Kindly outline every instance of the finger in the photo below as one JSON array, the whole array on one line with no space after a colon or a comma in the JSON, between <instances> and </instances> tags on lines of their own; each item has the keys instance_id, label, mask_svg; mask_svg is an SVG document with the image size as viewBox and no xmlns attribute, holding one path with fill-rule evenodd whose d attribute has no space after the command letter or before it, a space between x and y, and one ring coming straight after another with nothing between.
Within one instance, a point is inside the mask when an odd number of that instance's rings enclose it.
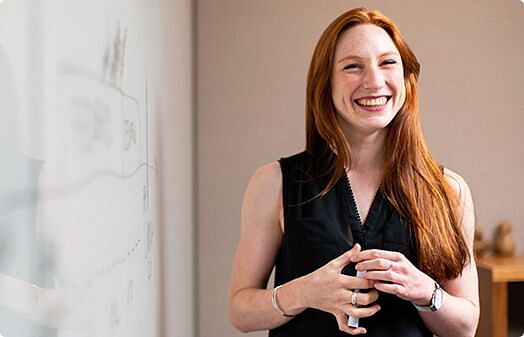
<instances>
[{"instance_id":1,"label":"finger","mask_svg":"<svg viewBox=\"0 0 524 337\"><path fill-rule=\"evenodd\" d=\"M377 290L373 289L372 291L366 292L359 292L356 297L356 304L358 305L362 305L367 306L374 302L378 299L379 295Z\"/></svg>"},{"instance_id":2,"label":"finger","mask_svg":"<svg viewBox=\"0 0 524 337\"><path fill-rule=\"evenodd\" d=\"M371 249L369 250L365 250L358 253L351 257L351 262L357 262L374 259L381 258L393 261L400 261L403 256L401 253L377 249Z\"/></svg>"},{"instance_id":3,"label":"finger","mask_svg":"<svg viewBox=\"0 0 524 337\"><path fill-rule=\"evenodd\" d=\"M357 271L361 271L380 270L386 270L393 269L396 263L398 264L398 262L392 262L394 261L382 258L375 258L377 259L366 260L359 262L355 267Z\"/></svg>"},{"instance_id":4,"label":"finger","mask_svg":"<svg viewBox=\"0 0 524 337\"><path fill-rule=\"evenodd\" d=\"M358 277L358 278L353 276L341 275L342 283L343 287L349 290L356 289L369 289L373 288L373 281L363 277L362 278Z\"/></svg>"},{"instance_id":5,"label":"finger","mask_svg":"<svg viewBox=\"0 0 524 337\"><path fill-rule=\"evenodd\" d=\"M351 290L347 289L347 290L342 289L337 293L337 297L336 302L340 305L344 305L353 303L353 295L356 291L357 294L355 298L356 302L355 304L362 305L368 305L374 302L378 299L379 295L377 290L373 286L372 288L366 289L365 292L360 292L357 290Z\"/></svg>"},{"instance_id":6,"label":"finger","mask_svg":"<svg viewBox=\"0 0 524 337\"><path fill-rule=\"evenodd\" d=\"M392 283L388 283L378 282L375 284L375 288L380 291L391 294L395 295L403 299L406 299L406 289L403 285Z\"/></svg>"},{"instance_id":7,"label":"finger","mask_svg":"<svg viewBox=\"0 0 524 337\"><path fill-rule=\"evenodd\" d=\"M341 307L347 315L357 318L369 317L373 315L381 309L380 305L376 304L370 307L357 307L350 304L346 304L348 305L341 306Z\"/></svg>"},{"instance_id":8,"label":"finger","mask_svg":"<svg viewBox=\"0 0 524 337\"><path fill-rule=\"evenodd\" d=\"M348 264L351 262L351 259L354 255L359 253L361 249L360 245L357 243L348 251L347 251L333 260L332 261L332 262L335 266L341 270Z\"/></svg>"},{"instance_id":9,"label":"finger","mask_svg":"<svg viewBox=\"0 0 524 337\"><path fill-rule=\"evenodd\" d=\"M364 334L367 332L365 328L361 327L357 328L352 328L347 325L348 317L342 312L338 312L340 313L334 314L336 318L338 325L339 330L340 330L349 334L353 335Z\"/></svg>"},{"instance_id":10,"label":"finger","mask_svg":"<svg viewBox=\"0 0 524 337\"><path fill-rule=\"evenodd\" d=\"M367 278L371 281L375 281L375 282L379 281L384 282L390 282L394 283L401 284L405 281L405 279L402 275L398 273L393 270L388 270L382 271L370 271L366 274L366 278Z\"/></svg>"}]
</instances>

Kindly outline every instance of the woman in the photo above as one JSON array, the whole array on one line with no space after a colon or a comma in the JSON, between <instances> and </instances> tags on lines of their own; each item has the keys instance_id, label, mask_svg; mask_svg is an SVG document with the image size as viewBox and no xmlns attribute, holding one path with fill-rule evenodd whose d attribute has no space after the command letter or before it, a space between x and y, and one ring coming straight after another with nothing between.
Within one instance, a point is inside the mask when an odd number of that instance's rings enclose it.
<instances>
[{"instance_id":1,"label":"woman","mask_svg":"<svg viewBox=\"0 0 524 337\"><path fill-rule=\"evenodd\" d=\"M419 124L417 86L420 65L395 25L381 13L359 8L344 13L327 27L316 46L308 75L306 111L306 151L259 168L249 182L243 203L241 236L234 262L230 289L229 306L231 322L241 331L270 329L269 336L338 336L364 334L371 336L474 336L479 314L477 274L472 252L474 225L473 204L467 184L459 175L438 165L426 147ZM267 290L266 285L273 266L276 266L275 289ZM348 326L349 316L359 319L358 325ZM366 272L362 277L355 277L356 270Z\"/></svg>"}]
</instances>

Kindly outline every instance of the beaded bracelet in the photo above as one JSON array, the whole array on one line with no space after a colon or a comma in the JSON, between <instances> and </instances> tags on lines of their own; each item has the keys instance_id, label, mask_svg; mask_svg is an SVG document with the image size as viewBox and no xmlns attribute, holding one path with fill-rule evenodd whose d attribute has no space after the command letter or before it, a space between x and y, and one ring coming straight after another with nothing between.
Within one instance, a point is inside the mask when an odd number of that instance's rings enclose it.
<instances>
[{"instance_id":1,"label":"beaded bracelet","mask_svg":"<svg viewBox=\"0 0 524 337\"><path fill-rule=\"evenodd\" d=\"M291 315L284 313L278 305L277 300L277 292L282 286L283 285L278 285L280 286L275 287L272 292L272 304L276 311L277 311L282 315L286 317L295 317L295 315Z\"/></svg>"}]
</instances>

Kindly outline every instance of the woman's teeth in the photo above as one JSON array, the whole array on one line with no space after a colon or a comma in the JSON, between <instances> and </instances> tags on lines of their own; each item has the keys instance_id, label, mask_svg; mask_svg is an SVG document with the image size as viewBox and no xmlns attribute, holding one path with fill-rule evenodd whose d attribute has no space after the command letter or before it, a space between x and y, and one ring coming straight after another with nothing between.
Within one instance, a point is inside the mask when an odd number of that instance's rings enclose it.
<instances>
[{"instance_id":1,"label":"woman's teeth","mask_svg":"<svg viewBox=\"0 0 524 337\"><path fill-rule=\"evenodd\" d=\"M359 105L366 106L380 106L386 104L387 100L387 98L383 96L384 97L369 99L365 98L361 99L358 99L357 102Z\"/></svg>"}]
</instances>

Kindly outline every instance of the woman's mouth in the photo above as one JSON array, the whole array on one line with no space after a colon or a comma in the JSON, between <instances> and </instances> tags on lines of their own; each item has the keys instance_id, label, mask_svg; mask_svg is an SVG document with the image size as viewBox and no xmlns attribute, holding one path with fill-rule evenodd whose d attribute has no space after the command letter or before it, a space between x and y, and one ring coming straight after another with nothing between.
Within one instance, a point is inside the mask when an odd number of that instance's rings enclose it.
<instances>
[{"instance_id":1,"label":"woman's mouth","mask_svg":"<svg viewBox=\"0 0 524 337\"><path fill-rule=\"evenodd\" d=\"M383 106L388 102L391 97L392 96L380 96L382 97L370 98L362 98L354 100L354 102L360 106L365 107L379 107Z\"/></svg>"}]
</instances>

